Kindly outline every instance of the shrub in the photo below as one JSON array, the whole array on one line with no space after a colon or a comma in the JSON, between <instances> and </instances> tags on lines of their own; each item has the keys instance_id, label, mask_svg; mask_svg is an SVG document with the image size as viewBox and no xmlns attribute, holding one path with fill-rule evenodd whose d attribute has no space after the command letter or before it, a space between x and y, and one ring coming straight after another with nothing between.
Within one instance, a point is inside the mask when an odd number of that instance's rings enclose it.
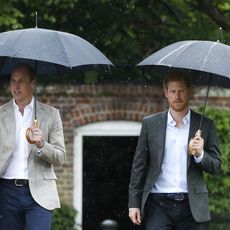
<instances>
[{"instance_id":1,"label":"shrub","mask_svg":"<svg viewBox=\"0 0 230 230\"><path fill-rule=\"evenodd\" d=\"M229 194L230 188L230 111L224 111L212 108L208 108L206 111L206 115L210 118L215 122L220 149L221 153L222 163L221 173L213 177L212 175L208 174L205 175L209 190L210 198L210 211L216 215L217 214L223 215L230 212L230 192Z\"/></svg>"},{"instance_id":2,"label":"shrub","mask_svg":"<svg viewBox=\"0 0 230 230\"><path fill-rule=\"evenodd\" d=\"M74 208L69 206L65 204L62 204L60 209L55 209L53 212L52 225L51 230L74 230L75 228L75 219L77 212Z\"/></svg>"}]
</instances>

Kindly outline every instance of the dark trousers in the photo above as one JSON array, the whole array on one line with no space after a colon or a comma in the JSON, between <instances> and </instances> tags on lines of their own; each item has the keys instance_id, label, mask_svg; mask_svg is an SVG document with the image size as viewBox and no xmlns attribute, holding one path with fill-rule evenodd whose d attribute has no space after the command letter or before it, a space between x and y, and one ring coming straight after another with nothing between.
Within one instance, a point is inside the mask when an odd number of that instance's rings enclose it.
<instances>
[{"instance_id":1,"label":"dark trousers","mask_svg":"<svg viewBox=\"0 0 230 230\"><path fill-rule=\"evenodd\" d=\"M147 200L145 211L145 218L146 230L206 230L206 223L197 223L192 216L189 204L188 198L186 198L182 201L177 201L167 197L163 195L154 194L150 194Z\"/></svg>"},{"instance_id":2,"label":"dark trousers","mask_svg":"<svg viewBox=\"0 0 230 230\"><path fill-rule=\"evenodd\" d=\"M50 230L51 226L52 212L43 208L36 203L32 197L28 185L24 186L18 187L12 183L9 183L5 181L0 181L0 230Z\"/></svg>"}]
</instances>

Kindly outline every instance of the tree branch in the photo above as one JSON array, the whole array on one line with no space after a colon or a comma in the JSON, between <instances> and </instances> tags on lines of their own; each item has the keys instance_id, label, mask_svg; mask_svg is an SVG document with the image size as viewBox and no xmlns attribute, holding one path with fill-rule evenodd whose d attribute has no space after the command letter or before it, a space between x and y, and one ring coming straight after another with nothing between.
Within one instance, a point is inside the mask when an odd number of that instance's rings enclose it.
<instances>
[{"instance_id":1,"label":"tree branch","mask_svg":"<svg viewBox=\"0 0 230 230\"><path fill-rule=\"evenodd\" d=\"M225 29L230 29L230 20L229 20L223 16L219 10L212 4L212 1L208 0L196 0L198 4L202 6L203 11L205 11L207 15L211 18L220 26Z\"/></svg>"}]
</instances>

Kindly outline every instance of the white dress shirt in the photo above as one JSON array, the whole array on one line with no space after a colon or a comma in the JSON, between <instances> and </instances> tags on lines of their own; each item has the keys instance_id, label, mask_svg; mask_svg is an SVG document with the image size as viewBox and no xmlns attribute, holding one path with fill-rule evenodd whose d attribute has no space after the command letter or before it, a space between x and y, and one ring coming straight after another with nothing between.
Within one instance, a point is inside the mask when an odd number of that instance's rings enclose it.
<instances>
[{"instance_id":1,"label":"white dress shirt","mask_svg":"<svg viewBox=\"0 0 230 230\"><path fill-rule=\"evenodd\" d=\"M165 150L164 157L160 174L156 183L152 189L152 193L179 193L183 192L184 193L188 192L187 185L187 158L188 154L187 150L188 146L188 139L190 123L190 119L191 111L189 110L187 114L183 119L183 126L179 128L176 127L176 123L171 115L170 111L168 112L167 121L166 135L165 146Z\"/></svg>"},{"instance_id":2,"label":"white dress shirt","mask_svg":"<svg viewBox=\"0 0 230 230\"><path fill-rule=\"evenodd\" d=\"M34 98L32 98L32 100L24 109L24 113L22 114L19 110L19 108L13 99L14 113L15 113L16 129L16 139L14 152L13 152L11 160L5 172L2 177L2 178L9 179L28 179L28 169L27 162L29 153L28 150L28 143L26 139L26 132L27 128L31 127L32 123L33 110L34 102Z\"/></svg>"}]
</instances>

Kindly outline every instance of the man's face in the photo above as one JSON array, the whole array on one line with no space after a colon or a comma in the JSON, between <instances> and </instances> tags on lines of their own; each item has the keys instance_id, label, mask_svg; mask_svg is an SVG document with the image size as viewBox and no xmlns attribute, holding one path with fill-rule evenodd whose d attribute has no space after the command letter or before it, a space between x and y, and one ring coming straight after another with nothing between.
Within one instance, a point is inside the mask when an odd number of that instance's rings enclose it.
<instances>
[{"instance_id":1,"label":"man's face","mask_svg":"<svg viewBox=\"0 0 230 230\"><path fill-rule=\"evenodd\" d=\"M178 81L174 80L175 81L170 81L168 82L168 86L165 90L164 88L164 93L170 107L172 109L177 112L183 112L187 110L189 106L189 99L192 93L192 89L187 87L184 81L182 80Z\"/></svg>"},{"instance_id":2,"label":"man's face","mask_svg":"<svg viewBox=\"0 0 230 230\"><path fill-rule=\"evenodd\" d=\"M11 74L10 89L12 95L16 102L17 103L29 103L32 97L33 92L35 85L35 80L30 80L29 72L27 68L25 67L19 67L14 70L13 70Z\"/></svg>"}]
</instances>

